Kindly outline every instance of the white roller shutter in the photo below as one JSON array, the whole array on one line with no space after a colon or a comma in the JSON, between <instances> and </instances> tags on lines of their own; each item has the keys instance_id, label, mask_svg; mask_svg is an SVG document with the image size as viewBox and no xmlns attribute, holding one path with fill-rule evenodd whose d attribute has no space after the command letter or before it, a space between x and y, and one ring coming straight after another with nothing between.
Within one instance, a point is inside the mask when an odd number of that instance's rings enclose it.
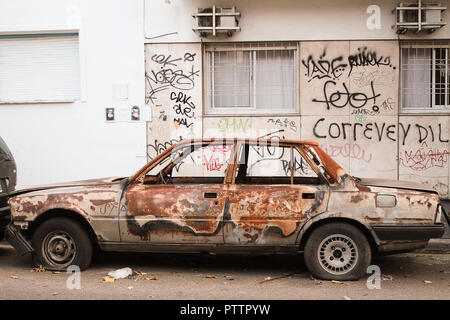
<instances>
[{"instance_id":1,"label":"white roller shutter","mask_svg":"<svg viewBox=\"0 0 450 320\"><path fill-rule=\"evenodd\" d=\"M22 103L45 102L69 102L79 99L80 93L79 46L77 34L66 34L62 35L33 35L11 36L0 36L0 103Z\"/></svg>"}]
</instances>

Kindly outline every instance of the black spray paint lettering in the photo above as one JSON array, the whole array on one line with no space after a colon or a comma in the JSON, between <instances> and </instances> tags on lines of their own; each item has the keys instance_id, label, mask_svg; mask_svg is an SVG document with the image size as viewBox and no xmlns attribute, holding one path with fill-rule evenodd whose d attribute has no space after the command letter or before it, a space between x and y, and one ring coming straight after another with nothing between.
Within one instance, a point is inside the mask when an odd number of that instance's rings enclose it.
<instances>
[{"instance_id":1,"label":"black spray paint lettering","mask_svg":"<svg viewBox=\"0 0 450 320\"><path fill-rule=\"evenodd\" d=\"M358 48L358 53L348 57L348 63L350 67L348 76L352 73L353 67L366 66L378 66L376 67L385 66L389 66L396 70L396 67L391 65L390 57L378 56L375 51L368 51L367 46L362 48Z\"/></svg>"},{"instance_id":2,"label":"black spray paint lettering","mask_svg":"<svg viewBox=\"0 0 450 320\"><path fill-rule=\"evenodd\" d=\"M177 92L171 92L170 95L170 100L175 101L175 103L178 103L187 105L193 109L195 109L195 104L191 101L191 96L186 95L185 93L181 92L175 93Z\"/></svg>"},{"instance_id":3,"label":"black spray paint lettering","mask_svg":"<svg viewBox=\"0 0 450 320\"><path fill-rule=\"evenodd\" d=\"M194 70L194 66L192 64L191 70L186 73L181 69L162 68L161 70L157 71L153 70L149 73L145 72L145 76L149 91L146 97L146 103L151 102L154 104L154 100L157 99L156 95L160 92L171 88L181 90L190 90L194 88L195 84L195 77L199 77L199 70Z\"/></svg>"},{"instance_id":4,"label":"black spray paint lettering","mask_svg":"<svg viewBox=\"0 0 450 320\"><path fill-rule=\"evenodd\" d=\"M292 165L294 173L296 173L300 175L308 175L312 173L312 170L303 158L298 159L298 158L294 156L293 159L293 165ZM281 160L283 170L286 176L289 176L291 172L291 168L290 161L286 160Z\"/></svg>"},{"instance_id":5,"label":"black spray paint lettering","mask_svg":"<svg viewBox=\"0 0 450 320\"><path fill-rule=\"evenodd\" d=\"M351 114L352 115L367 115L372 116L380 114L379 110L375 111L362 108L360 109L354 109Z\"/></svg>"},{"instance_id":6,"label":"black spray paint lettering","mask_svg":"<svg viewBox=\"0 0 450 320\"><path fill-rule=\"evenodd\" d=\"M171 61L171 55L166 56L163 54L154 54L151 58L152 61L163 65L163 67L166 67L166 65L177 66L175 62L182 60L182 58L172 59Z\"/></svg>"},{"instance_id":7,"label":"black spray paint lettering","mask_svg":"<svg viewBox=\"0 0 450 320\"><path fill-rule=\"evenodd\" d=\"M343 58L342 56L334 58L330 61L324 58L326 54L325 50L322 55L316 60L310 55L306 61L302 59L302 64L306 67L307 71L305 75L309 78L308 83L314 79L330 78L334 80L340 78L344 71L347 66L346 62L342 64Z\"/></svg>"},{"instance_id":8,"label":"black spray paint lettering","mask_svg":"<svg viewBox=\"0 0 450 320\"><path fill-rule=\"evenodd\" d=\"M190 53L188 52L184 54L184 62L193 62L195 58L196 53Z\"/></svg>"},{"instance_id":9,"label":"black spray paint lettering","mask_svg":"<svg viewBox=\"0 0 450 320\"><path fill-rule=\"evenodd\" d=\"M342 85L345 91L341 92L338 88L330 94L329 90L329 86L336 87L336 82L332 80L328 80L323 86L324 100L319 100L315 98L311 101L321 103L326 103L328 111L332 107L339 108L343 108L348 105L356 109L364 107L369 101L373 100L372 110L376 112L379 111L379 107L376 104L376 98L380 96L380 94L376 94L374 87L373 82L371 82L371 96L361 92L357 92L351 93L344 82Z\"/></svg>"},{"instance_id":10,"label":"black spray paint lettering","mask_svg":"<svg viewBox=\"0 0 450 320\"><path fill-rule=\"evenodd\" d=\"M149 144L147 145L148 151L148 155L149 159L152 159L166 150L173 145L181 141L182 140L182 136L180 136L179 139L172 139L168 141L164 142L161 142L157 139L155 139L153 144Z\"/></svg>"},{"instance_id":11,"label":"black spray paint lettering","mask_svg":"<svg viewBox=\"0 0 450 320\"><path fill-rule=\"evenodd\" d=\"M189 122L188 119L194 118L195 114L195 104L191 100L191 96L189 96L183 92L170 92L170 100L175 101L175 106L174 104L173 109L177 115L181 116L173 119L176 127L180 125L184 126L187 128L193 126L193 122Z\"/></svg>"},{"instance_id":12,"label":"black spray paint lettering","mask_svg":"<svg viewBox=\"0 0 450 320\"><path fill-rule=\"evenodd\" d=\"M271 118L267 120L268 123L272 123L281 127L290 128L292 131L297 132L297 126L295 122L296 121L290 120L287 118L281 119L277 119Z\"/></svg>"},{"instance_id":13,"label":"black spray paint lettering","mask_svg":"<svg viewBox=\"0 0 450 320\"><path fill-rule=\"evenodd\" d=\"M431 141L434 142L435 140L434 132L432 126L428 124L428 128L420 125L418 124L416 124L416 126L419 132L419 143L421 143L425 141L429 135L429 133L431 137ZM439 142L449 142L449 140L447 138L446 140L442 139L442 131L441 124L438 124L439 132L438 136L439 138Z\"/></svg>"},{"instance_id":14,"label":"black spray paint lettering","mask_svg":"<svg viewBox=\"0 0 450 320\"><path fill-rule=\"evenodd\" d=\"M333 122L328 125L328 128L323 128L323 122L326 118L319 118L316 122L313 128L313 133L315 137L323 139L329 137L334 139L338 139L340 138L344 140L348 137L352 137L353 141L357 141L360 132L362 131L363 137L369 140L375 140L382 141L384 137L392 141L397 141L397 125L393 124L389 125L385 123L370 122L365 124L357 123L337 123ZM448 143L450 139L444 139L442 136L442 124L438 123L438 134L435 136L435 131L431 125L427 127L418 124L414 125L417 129L417 142L421 143L428 138L433 142L436 140L443 143ZM402 145L405 145L406 138L410 134L411 124L410 124L405 128L405 124L399 123L399 127L401 128L403 135Z\"/></svg>"}]
</instances>

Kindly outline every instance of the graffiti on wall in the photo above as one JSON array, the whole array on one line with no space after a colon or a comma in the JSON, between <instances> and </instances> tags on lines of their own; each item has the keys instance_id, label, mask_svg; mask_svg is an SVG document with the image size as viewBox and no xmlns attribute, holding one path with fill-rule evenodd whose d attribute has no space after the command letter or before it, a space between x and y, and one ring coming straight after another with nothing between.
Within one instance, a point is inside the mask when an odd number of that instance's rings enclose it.
<instances>
[{"instance_id":1,"label":"graffiti on wall","mask_svg":"<svg viewBox=\"0 0 450 320\"><path fill-rule=\"evenodd\" d=\"M309 55L306 59L302 59L303 74L306 78L307 83L314 88L320 88L318 96L312 97L311 102L326 106L326 110L350 108L354 111L351 113L356 115L363 114L367 116L377 115L384 110L393 110L396 101L391 97L384 97L382 87L391 87L395 84L396 74L396 67L392 62L390 56L381 54L375 50L371 50L364 46L356 49L356 51L347 56L341 55L334 57L327 57L327 53L325 49L316 59L313 54Z\"/></svg>"},{"instance_id":2,"label":"graffiti on wall","mask_svg":"<svg viewBox=\"0 0 450 320\"><path fill-rule=\"evenodd\" d=\"M444 127L442 123L437 123L432 125L410 124L404 124L400 122L398 124L390 124L380 121L374 121L366 123L336 122L327 123L323 117L317 120L313 127L313 135L317 138L325 138L340 139L344 140L348 138L352 139L353 141L368 140L376 141L380 142L386 139L395 142L397 141L397 130L400 130L401 136L400 141L402 145L405 145L406 139L411 135L415 135L418 145L428 139L433 142L449 143L449 138L445 136Z\"/></svg>"},{"instance_id":3,"label":"graffiti on wall","mask_svg":"<svg viewBox=\"0 0 450 320\"><path fill-rule=\"evenodd\" d=\"M433 168L445 168L447 165L450 153L447 149L435 148L429 147L427 143L423 142L418 148L410 148L401 152L398 158L400 165L415 171L424 171Z\"/></svg>"},{"instance_id":4,"label":"graffiti on wall","mask_svg":"<svg viewBox=\"0 0 450 320\"><path fill-rule=\"evenodd\" d=\"M199 62L196 53L186 52L180 57L170 54L154 53L150 55L150 60L147 64L147 69L145 73L146 85L146 103L163 110L158 110L160 116L167 116L166 111L172 116L175 128L182 127L189 128L193 127L196 111L198 108L192 97L190 92L194 89L200 77L200 70L196 66ZM165 105L170 103L170 106Z\"/></svg>"}]
</instances>

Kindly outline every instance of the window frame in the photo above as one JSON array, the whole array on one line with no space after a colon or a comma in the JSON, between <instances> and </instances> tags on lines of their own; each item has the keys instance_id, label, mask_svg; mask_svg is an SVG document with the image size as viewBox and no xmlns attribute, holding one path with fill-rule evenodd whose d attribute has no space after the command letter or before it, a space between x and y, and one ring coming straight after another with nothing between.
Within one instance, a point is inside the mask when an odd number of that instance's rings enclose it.
<instances>
[{"instance_id":1,"label":"window frame","mask_svg":"<svg viewBox=\"0 0 450 320\"><path fill-rule=\"evenodd\" d=\"M212 116L247 116L251 115L258 116L271 116L275 115L294 116L298 116L300 113L299 100L300 102L300 76L299 72L300 46L300 42L272 41L265 42L223 43L204 43L202 47L204 72L203 80L203 98L204 102L203 114L205 117ZM294 51L293 55L295 79L294 90L294 99L292 108L286 110L269 108L268 109L256 108L255 102L256 98L256 81L251 80L250 89L250 107L214 107L214 70L211 70L208 64L209 61L208 52L215 52L217 48L221 48L217 51L252 51L252 55L251 63L253 79L256 66L256 59L254 58L257 50L290 50ZM269 45L264 48L263 44Z\"/></svg>"},{"instance_id":2,"label":"window frame","mask_svg":"<svg viewBox=\"0 0 450 320\"><path fill-rule=\"evenodd\" d=\"M15 99L8 99L0 101L0 105L38 104L59 103L63 104L81 102L86 102L87 84L85 80L86 76L85 72L85 58L86 58L84 42L85 32L81 32L81 28L65 28L62 26L52 26L44 28L40 27L20 28L8 29L0 30L0 39L13 39L42 38L75 37L78 45L78 71L78 90L77 94L66 98L57 98Z\"/></svg>"},{"instance_id":3,"label":"window frame","mask_svg":"<svg viewBox=\"0 0 450 320\"><path fill-rule=\"evenodd\" d=\"M303 149L304 146L298 145L297 143L280 141L281 140L254 141L247 140L238 141L234 149L234 163L229 162L229 167L227 170L227 174L225 182L227 184L235 185L240 184L236 181L240 163L239 162L241 155L243 149L246 144L250 146L256 144L259 146L263 146L269 144L273 144L279 147L285 147L291 149L291 157L295 149L303 159L310 167L317 177L312 177L318 179L321 183L319 184L324 184L329 185L330 183L323 175L320 170ZM290 176L290 184L285 184L290 186L299 185L294 183L294 175L293 160L292 158L289 164Z\"/></svg>"},{"instance_id":4,"label":"window frame","mask_svg":"<svg viewBox=\"0 0 450 320\"><path fill-rule=\"evenodd\" d=\"M450 41L400 41L399 51L401 70L400 68L399 85L399 99L400 101L399 114L450 114L450 81L448 78L450 75ZM431 102L428 107L414 108L404 106L403 91L403 49L431 49L431 75L430 80L431 89L430 87ZM446 54L445 65L446 75L444 84L447 91L444 94L444 98L447 104L445 105L435 105L436 93L436 80L434 76L436 69L436 49L445 49Z\"/></svg>"}]
</instances>

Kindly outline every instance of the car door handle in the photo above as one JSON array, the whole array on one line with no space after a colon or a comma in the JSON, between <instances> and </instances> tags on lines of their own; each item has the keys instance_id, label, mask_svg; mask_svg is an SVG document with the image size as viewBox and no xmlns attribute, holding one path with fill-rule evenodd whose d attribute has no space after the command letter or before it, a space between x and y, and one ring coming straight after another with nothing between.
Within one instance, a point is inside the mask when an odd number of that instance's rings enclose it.
<instances>
[{"instance_id":1,"label":"car door handle","mask_svg":"<svg viewBox=\"0 0 450 320\"><path fill-rule=\"evenodd\" d=\"M302 199L315 199L315 193L302 193Z\"/></svg>"},{"instance_id":2,"label":"car door handle","mask_svg":"<svg viewBox=\"0 0 450 320\"><path fill-rule=\"evenodd\" d=\"M204 194L204 198L217 198L217 193L211 193L205 192Z\"/></svg>"}]
</instances>

